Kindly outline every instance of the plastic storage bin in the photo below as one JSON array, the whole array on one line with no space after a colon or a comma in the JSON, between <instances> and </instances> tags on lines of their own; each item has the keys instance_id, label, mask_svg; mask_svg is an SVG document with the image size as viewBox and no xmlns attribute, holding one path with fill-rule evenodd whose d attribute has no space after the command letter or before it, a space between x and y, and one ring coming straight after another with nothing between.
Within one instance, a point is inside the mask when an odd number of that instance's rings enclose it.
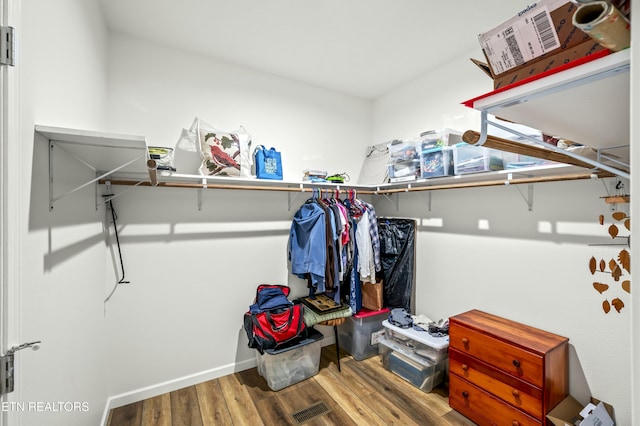
<instances>
[{"instance_id":1,"label":"plastic storage bin","mask_svg":"<svg viewBox=\"0 0 640 426\"><path fill-rule=\"evenodd\" d=\"M512 170L556 164L560 164L555 162L534 157L519 154L509 153L503 152L504 170Z\"/></svg>"},{"instance_id":2,"label":"plastic storage bin","mask_svg":"<svg viewBox=\"0 0 640 426\"><path fill-rule=\"evenodd\" d=\"M394 141L388 144L389 152L389 159L388 170L389 178L392 182L395 179L416 179L420 174L420 156L415 141Z\"/></svg>"},{"instance_id":3,"label":"plastic storage bin","mask_svg":"<svg viewBox=\"0 0 640 426\"><path fill-rule=\"evenodd\" d=\"M264 355L256 351L257 365L257 371L266 381L270 389L276 391L294 384L313 376L318 373L321 350L321 341L324 337L322 333L314 329L310 329L309 337L292 346L281 349L273 350L265 350Z\"/></svg>"},{"instance_id":4,"label":"plastic storage bin","mask_svg":"<svg viewBox=\"0 0 640 426\"><path fill-rule=\"evenodd\" d=\"M456 130L448 129L444 129L440 130L435 130L421 133L418 142L421 150L424 150L439 147L452 146L462 142L462 133Z\"/></svg>"},{"instance_id":5,"label":"plastic storage bin","mask_svg":"<svg viewBox=\"0 0 640 426\"><path fill-rule=\"evenodd\" d=\"M455 175L461 175L465 174L500 170L504 169L502 156L499 151L481 146L477 146L461 143L453 146L453 153L454 171Z\"/></svg>"},{"instance_id":6,"label":"plastic storage bin","mask_svg":"<svg viewBox=\"0 0 640 426\"><path fill-rule=\"evenodd\" d=\"M352 355L354 359L359 361L378 354L378 340L385 332L382 322L388 318L389 311L388 307L378 311L363 310L348 318L344 324L338 326L338 333L339 345Z\"/></svg>"},{"instance_id":7,"label":"plastic storage bin","mask_svg":"<svg viewBox=\"0 0 640 426\"><path fill-rule=\"evenodd\" d=\"M391 324L386 320L382 323L385 330L385 336L389 341L394 342L414 354L418 357L429 360L433 362L438 362L448 358L449 336L435 337L425 331L420 331L409 328L404 329Z\"/></svg>"},{"instance_id":8,"label":"plastic storage bin","mask_svg":"<svg viewBox=\"0 0 640 426\"><path fill-rule=\"evenodd\" d=\"M448 359L446 358L438 362L433 362L425 358L417 356L407 348L383 336L379 340L378 344L383 366L388 370L394 373L425 392L431 392L433 388L443 382L446 375L447 365Z\"/></svg>"},{"instance_id":9,"label":"plastic storage bin","mask_svg":"<svg viewBox=\"0 0 640 426\"><path fill-rule=\"evenodd\" d=\"M437 147L423 150L421 153L421 178L430 178L444 176L452 176L454 172L452 150L448 147Z\"/></svg>"}]
</instances>

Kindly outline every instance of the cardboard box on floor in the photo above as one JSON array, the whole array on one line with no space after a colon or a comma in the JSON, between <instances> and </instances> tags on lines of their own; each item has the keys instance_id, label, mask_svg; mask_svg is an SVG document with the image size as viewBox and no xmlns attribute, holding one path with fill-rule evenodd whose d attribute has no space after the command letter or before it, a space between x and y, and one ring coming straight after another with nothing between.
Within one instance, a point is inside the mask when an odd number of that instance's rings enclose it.
<instances>
[{"instance_id":1,"label":"cardboard box on floor","mask_svg":"<svg viewBox=\"0 0 640 426\"><path fill-rule=\"evenodd\" d=\"M529 6L513 18L491 30L478 36L487 64L473 59L471 60L494 80L494 90L568 63L574 60L586 57L596 52L607 50L581 30L572 25L572 18L579 5L567 0L543 0ZM519 43L513 43L517 38Z\"/></svg>"},{"instance_id":2,"label":"cardboard box on floor","mask_svg":"<svg viewBox=\"0 0 640 426\"><path fill-rule=\"evenodd\" d=\"M574 426L585 420L589 421L589 415L586 419L580 416L580 412L586 407L569 395L547 414L547 419L555 426ZM606 403L602 403L606 409L606 413L611 421L609 424L614 424L614 410L612 406ZM597 406L601 401L591 397L590 402ZM595 424L600 424L604 425L607 423L595 423L593 422L588 425ZM599 419L597 419L603 421L607 419Z\"/></svg>"}]
</instances>

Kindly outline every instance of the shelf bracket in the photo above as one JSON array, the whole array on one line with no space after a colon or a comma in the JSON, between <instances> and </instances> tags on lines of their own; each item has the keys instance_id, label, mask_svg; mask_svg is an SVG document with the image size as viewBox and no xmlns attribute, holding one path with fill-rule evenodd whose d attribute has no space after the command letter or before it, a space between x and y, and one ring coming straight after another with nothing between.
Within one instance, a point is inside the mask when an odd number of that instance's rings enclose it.
<instances>
[{"instance_id":1,"label":"shelf bracket","mask_svg":"<svg viewBox=\"0 0 640 426\"><path fill-rule=\"evenodd\" d=\"M529 183L527 186L527 195L524 194L520 188L520 185L515 185L515 187L525 201L527 205L529 213L533 211L533 183ZM506 182L504 182L505 186L511 186L511 181L513 178L513 173L508 173Z\"/></svg>"},{"instance_id":2,"label":"shelf bracket","mask_svg":"<svg viewBox=\"0 0 640 426\"><path fill-rule=\"evenodd\" d=\"M293 203L300 193L304 192L304 184L301 183L299 186L300 190L300 192L296 192L292 197L291 192L289 192L287 193L288 197L288 211L292 211L291 210Z\"/></svg>"},{"instance_id":3,"label":"shelf bracket","mask_svg":"<svg viewBox=\"0 0 640 426\"><path fill-rule=\"evenodd\" d=\"M119 192L117 194L111 193L111 181L108 180L104 182L107 187L106 193L102 197L102 201L99 201L96 195L96 211L101 206L107 203L112 200L117 198L123 195L138 186L144 183L144 181L140 181L130 187ZM96 180L96 186L98 183ZM96 192L97 195L97 189Z\"/></svg>"},{"instance_id":4,"label":"shelf bracket","mask_svg":"<svg viewBox=\"0 0 640 426\"><path fill-rule=\"evenodd\" d=\"M383 193L378 195L381 195L396 207L396 211L399 211L399 192L398 194L397 192L393 194L393 199L388 195L390 194Z\"/></svg>"},{"instance_id":5,"label":"shelf bracket","mask_svg":"<svg viewBox=\"0 0 640 426\"><path fill-rule=\"evenodd\" d=\"M520 185L515 186L518 191L527 204L528 209L529 213L533 211L533 184L528 184L527 187L527 195L525 196L519 186Z\"/></svg>"},{"instance_id":6,"label":"shelf bracket","mask_svg":"<svg viewBox=\"0 0 640 426\"><path fill-rule=\"evenodd\" d=\"M430 211L431 213L432 205L432 191L425 191L427 192L426 201L425 201L427 205L429 213Z\"/></svg>"},{"instance_id":7,"label":"shelf bracket","mask_svg":"<svg viewBox=\"0 0 640 426\"><path fill-rule=\"evenodd\" d=\"M202 209L204 192L207 187L207 179L203 177L202 182L202 187L197 190L197 205L198 211L201 211Z\"/></svg>"},{"instance_id":8,"label":"shelf bracket","mask_svg":"<svg viewBox=\"0 0 640 426\"><path fill-rule=\"evenodd\" d=\"M63 144L72 142L49 140L49 211L53 211L54 203L88 186L108 177L118 171L134 163L146 159L146 154L132 159L109 171L100 174L96 168L83 159L72 152L64 148ZM84 165L96 173L98 176L70 190L63 194L56 196L54 194L54 148L58 148L67 153L72 158Z\"/></svg>"}]
</instances>

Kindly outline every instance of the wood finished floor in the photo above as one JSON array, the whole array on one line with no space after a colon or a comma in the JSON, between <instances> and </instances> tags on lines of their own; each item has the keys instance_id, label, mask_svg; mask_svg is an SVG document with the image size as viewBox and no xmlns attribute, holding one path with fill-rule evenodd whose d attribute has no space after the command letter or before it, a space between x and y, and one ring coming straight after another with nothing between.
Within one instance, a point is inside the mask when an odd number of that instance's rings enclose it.
<instances>
[{"instance_id":1,"label":"wood finished floor","mask_svg":"<svg viewBox=\"0 0 640 426\"><path fill-rule=\"evenodd\" d=\"M329 408L330 412L304 423L309 426L322 425L421 425L436 425L469 426L474 424L457 412L451 409L448 404L447 390L441 385L429 393L424 393L399 377L383 368L379 355L359 362L343 351L341 358L341 373L337 369L335 346L322 347L319 371L317 375L276 392L271 390L255 368L219 378L114 409L110 413L107 426L120 426L245 425L249 426L266 425L299 425L291 414L321 401Z\"/></svg>"}]
</instances>

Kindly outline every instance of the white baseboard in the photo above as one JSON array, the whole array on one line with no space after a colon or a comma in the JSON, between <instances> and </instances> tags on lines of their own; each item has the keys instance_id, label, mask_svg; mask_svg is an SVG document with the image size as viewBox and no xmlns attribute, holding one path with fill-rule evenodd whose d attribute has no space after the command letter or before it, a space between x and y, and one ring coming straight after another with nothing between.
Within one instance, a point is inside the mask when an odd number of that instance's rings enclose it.
<instances>
[{"instance_id":1,"label":"white baseboard","mask_svg":"<svg viewBox=\"0 0 640 426\"><path fill-rule=\"evenodd\" d=\"M256 367L257 363L255 358L230 364L157 384L128 392L109 397L106 403L102 418L101 425L106 426L108 419L109 413L112 409L160 395L224 376ZM332 344L336 341L332 333L325 336L322 342L322 346L327 346Z\"/></svg>"},{"instance_id":2,"label":"white baseboard","mask_svg":"<svg viewBox=\"0 0 640 426\"><path fill-rule=\"evenodd\" d=\"M160 395L197 384L241 371L256 367L257 363L255 358L243 361L200 372L132 391L109 397L105 407L101 424L106 426L109 414L112 409Z\"/></svg>"}]
</instances>

